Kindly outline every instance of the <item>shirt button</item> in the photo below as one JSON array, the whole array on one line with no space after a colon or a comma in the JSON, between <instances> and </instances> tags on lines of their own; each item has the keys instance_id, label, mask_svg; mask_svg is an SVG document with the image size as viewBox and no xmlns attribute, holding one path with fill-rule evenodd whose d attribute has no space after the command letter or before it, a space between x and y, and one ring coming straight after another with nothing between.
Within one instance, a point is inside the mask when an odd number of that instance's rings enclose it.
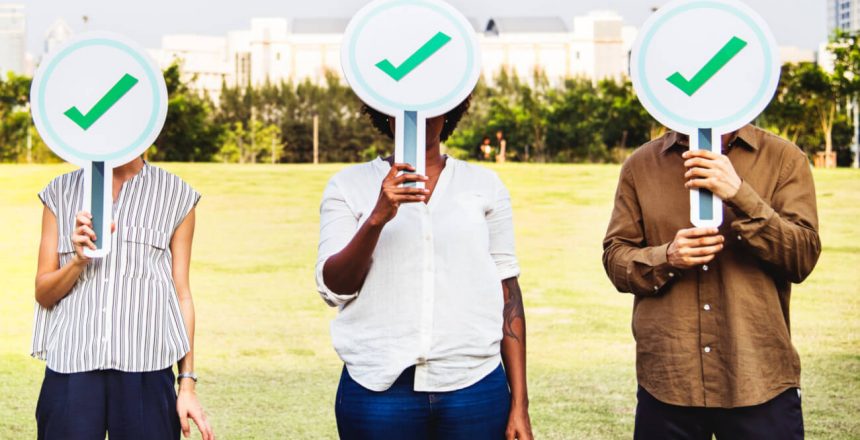
<instances>
[{"instance_id":1,"label":"shirt button","mask_svg":"<svg viewBox=\"0 0 860 440\"><path fill-rule=\"evenodd\" d=\"M654 286L654 291L658 291L659 289L659 287L658 286Z\"/></svg>"},{"instance_id":2,"label":"shirt button","mask_svg":"<svg viewBox=\"0 0 860 440\"><path fill-rule=\"evenodd\" d=\"M703 308L704 308L705 311L709 311L711 310L711 306L709 304L705 304Z\"/></svg>"},{"instance_id":3,"label":"shirt button","mask_svg":"<svg viewBox=\"0 0 860 440\"><path fill-rule=\"evenodd\" d=\"M704 347L704 351L705 353L709 353L711 352L711 348L709 346L705 346L707 347Z\"/></svg>"},{"instance_id":4,"label":"shirt button","mask_svg":"<svg viewBox=\"0 0 860 440\"><path fill-rule=\"evenodd\" d=\"M709 269L708 265L703 265L703 271L708 271Z\"/></svg>"},{"instance_id":5,"label":"shirt button","mask_svg":"<svg viewBox=\"0 0 860 440\"><path fill-rule=\"evenodd\" d=\"M671 278L675 277L675 275L672 271L671 273L670 271L669 276Z\"/></svg>"},{"instance_id":6,"label":"shirt button","mask_svg":"<svg viewBox=\"0 0 860 440\"><path fill-rule=\"evenodd\" d=\"M740 240L738 241L742 240L742 236L740 235L738 235L737 238L737 240Z\"/></svg>"}]
</instances>

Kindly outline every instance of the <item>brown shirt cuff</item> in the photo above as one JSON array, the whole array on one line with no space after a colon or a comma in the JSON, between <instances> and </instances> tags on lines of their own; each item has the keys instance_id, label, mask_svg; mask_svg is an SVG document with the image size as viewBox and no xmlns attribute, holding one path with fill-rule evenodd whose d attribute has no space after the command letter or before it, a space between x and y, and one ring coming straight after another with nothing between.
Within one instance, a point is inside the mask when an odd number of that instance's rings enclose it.
<instances>
[{"instance_id":1,"label":"brown shirt cuff","mask_svg":"<svg viewBox=\"0 0 860 440\"><path fill-rule=\"evenodd\" d=\"M671 266L668 262L667 252L670 242L663 245L645 248L640 256L634 259L637 269L641 270L640 275L640 279L646 282L650 282L649 286L643 286L645 290L652 294L658 293L671 281L680 276L680 271Z\"/></svg>"}]
</instances>

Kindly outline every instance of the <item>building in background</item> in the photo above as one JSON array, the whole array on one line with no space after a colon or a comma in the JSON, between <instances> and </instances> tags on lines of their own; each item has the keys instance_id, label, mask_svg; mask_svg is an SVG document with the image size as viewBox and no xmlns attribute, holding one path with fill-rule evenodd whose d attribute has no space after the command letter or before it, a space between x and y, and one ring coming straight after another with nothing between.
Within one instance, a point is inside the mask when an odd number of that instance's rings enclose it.
<instances>
[{"instance_id":1,"label":"building in background","mask_svg":"<svg viewBox=\"0 0 860 440\"><path fill-rule=\"evenodd\" d=\"M24 5L18 4L6 4L4 3L0 5L0 74L5 77L6 72L13 72L21 74L27 73L26 32L26 24L25 9Z\"/></svg>"},{"instance_id":2,"label":"building in background","mask_svg":"<svg viewBox=\"0 0 860 440\"><path fill-rule=\"evenodd\" d=\"M46 31L44 45L44 54L48 54L60 46L67 41L75 34L66 21L61 18L55 21Z\"/></svg>"},{"instance_id":3,"label":"building in background","mask_svg":"<svg viewBox=\"0 0 860 440\"><path fill-rule=\"evenodd\" d=\"M232 83L233 79L228 69L227 56L227 37L192 35L169 35L162 38L162 48L157 50L151 50L150 54L160 66L165 69L176 62L180 67L181 79L189 84L197 91L217 99L224 83Z\"/></svg>"},{"instance_id":4,"label":"building in background","mask_svg":"<svg viewBox=\"0 0 860 440\"><path fill-rule=\"evenodd\" d=\"M502 17L489 19L479 38L482 48L484 77L490 80L504 68L516 72L519 77L530 80L537 71L545 74L551 82L559 82L565 78L578 76L596 80L610 78L619 79L627 75L630 50L637 34L636 27L624 26L622 17L612 11L598 11L566 22L558 17Z\"/></svg>"},{"instance_id":5,"label":"building in background","mask_svg":"<svg viewBox=\"0 0 860 440\"><path fill-rule=\"evenodd\" d=\"M179 63L183 76L195 90L206 93L217 99L222 83L231 86L252 86L270 83L307 81L323 82L328 71L341 77L340 56L341 39L349 20L345 18L306 19L259 18L251 20L250 29L230 32L224 38L194 35L171 35L163 37L162 48L150 51L163 68L175 62ZM471 20L482 47L484 76L490 81L505 67L527 81L532 80L536 71L544 72L551 82L557 83L567 77L580 76L596 80L607 78L622 78L627 74L630 49L636 36L636 28L623 25L622 17L613 12L596 12L567 22L560 17L507 17L491 18L483 22Z\"/></svg>"},{"instance_id":6,"label":"building in background","mask_svg":"<svg viewBox=\"0 0 860 440\"><path fill-rule=\"evenodd\" d=\"M835 30L839 30L847 32L857 32L860 28L860 0L827 0L828 30L831 35Z\"/></svg>"}]
</instances>

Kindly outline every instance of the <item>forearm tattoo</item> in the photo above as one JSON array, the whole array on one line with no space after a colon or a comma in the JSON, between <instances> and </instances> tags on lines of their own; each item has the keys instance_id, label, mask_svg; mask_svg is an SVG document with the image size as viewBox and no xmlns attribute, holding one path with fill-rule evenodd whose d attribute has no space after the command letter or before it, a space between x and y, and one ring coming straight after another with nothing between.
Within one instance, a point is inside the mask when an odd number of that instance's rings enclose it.
<instances>
[{"instance_id":1,"label":"forearm tattoo","mask_svg":"<svg viewBox=\"0 0 860 440\"><path fill-rule=\"evenodd\" d=\"M519 319L524 322L525 317L521 291L518 282L515 278L503 281L503 284L507 293L503 310L503 331L504 335L512 338L517 341L521 341L513 327L514 322Z\"/></svg>"}]
</instances>

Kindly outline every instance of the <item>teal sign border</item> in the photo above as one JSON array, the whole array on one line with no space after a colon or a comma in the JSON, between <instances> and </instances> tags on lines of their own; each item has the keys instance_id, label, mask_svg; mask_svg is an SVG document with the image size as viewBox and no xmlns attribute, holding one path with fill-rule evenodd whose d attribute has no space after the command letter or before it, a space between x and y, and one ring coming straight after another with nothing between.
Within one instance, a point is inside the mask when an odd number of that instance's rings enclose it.
<instances>
[{"instance_id":1,"label":"teal sign border","mask_svg":"<svg viewBox=\"0 0 860 440\"><path fill-rule=\"evenodd\" d=\"M352 38L349 47L349 60L356 79L360 86L380 104L389 107L409 111L426 111L436 109L454 99L469 83L469 75L464 75L462 80L453 91L444 97L435 101L421 105L409 106L392 101L380 95L367 84L359 68L356 58L356 45L359 38ZM358 36L369 21L378 14L392 8L407 5L421 6L430 9L443 15L456 25L461 37L468 42L472 38L468 30L463 28L459 20L444 9L431 3L420 0L401 0L401 1L389 3L375 10L364 17L358 24L352 35ZM475 56L471 44L466 43L468 58L466 72L472 72L475 60Z\"/></svg>"},{"instance_id":2,"label":"teal sign border","mask_svg":"<svg viewBox=\"0 0 860 440\"><path fill-rule=\"evenodd\" d=\"M161 105L161 99L155 74L151 70L145 59L134 49L118 41L105 38L96 38L79 42L68 47L52 59L40 81L38 101L40 115L47 133L53 140L51 147L57 146L63 149L67 155L83 160L94 162L107 162L124 157L140 147L146 138L150 136L156 125ZM98 155L81 152L71 147L63 141L54 130L46 113L45 96L47 83L59 63L73 52L90 46L106 46L118 49L131 56L143 69L150 83L153 100L152 112L145 128L141 135L129 145L118 151L105 155Z\"/></svg>"},{"instance_id":3,"label":"teal sign border","mask_svg":"<svg viewBox=\"0 0 860 440\"><path fill-rule=\"evenodd\" d=\"M773 68L773 55L768 39L752 18L732 6L714 2L701 2L680 7L669 12L650 27L648 34L644 37L639 58L639 74L642 79L641 83L648 98L661 113L688 127L721 127L737 123L741 117L749 113L765 97ZM679 14L694 9L716 9L731 13L746 23L755 33L765 53L765 68L766 76L754 98L740 111L731 116L715 121L696 121L686 118L668 110L656 97L651 89L645 68L645 62L650 45L655 33L665 22Z\"/></svg>"}]
</instances>

